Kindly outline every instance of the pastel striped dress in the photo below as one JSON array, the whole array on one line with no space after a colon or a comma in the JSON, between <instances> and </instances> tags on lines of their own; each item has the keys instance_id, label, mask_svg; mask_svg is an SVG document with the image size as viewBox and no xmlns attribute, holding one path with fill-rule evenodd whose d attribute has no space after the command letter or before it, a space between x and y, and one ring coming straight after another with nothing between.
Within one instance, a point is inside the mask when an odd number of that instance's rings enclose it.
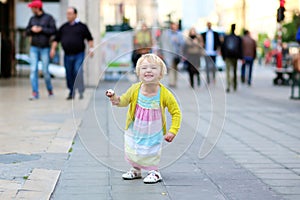
<instances>
[{"instance_id":1,"label":"pastel striped dress","mask_svg":"<svg viewBox=\"0 0 300 200\"><path fill-rule=\"evenodd\" d=\"M137 103L135 111L135 117L134 121L130 124L128 129L125 132L125 158L132 166L147 170L157 170L160 161L162 145L163 137L163 132L162 115L160 105L160 88L156 96L150 97L145 96L139 91Z\"/></svg>"}]
</instances>

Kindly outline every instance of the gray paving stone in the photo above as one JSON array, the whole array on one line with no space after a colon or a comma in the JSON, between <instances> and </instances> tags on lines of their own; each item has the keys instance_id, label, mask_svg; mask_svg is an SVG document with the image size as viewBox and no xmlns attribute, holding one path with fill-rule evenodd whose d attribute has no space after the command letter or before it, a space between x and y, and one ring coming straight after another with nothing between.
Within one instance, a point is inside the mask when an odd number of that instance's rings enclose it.
<instances>
[{"instance_id":1,"label":"gray paving stone","mask_svg":"<svg viewBox=\"0 0 300 200\"><path fill-rule=\"evenodd\" d=\"M187 173L177 172L178 173L170 172L166 172L162 173L164 184L170 186L170 185L174 186L178 185L185 186L193 186L191 185L198 186L209 185L213 186L213 185L204 174L198 173L190 173L192 172Z\"/></svg>"},{"instance_id":2,"label":"gray paving stone","mask_svg":"<svg viewBox=\"0 0 300 200\"><path fill-rule=\"evenodd\" d=\"M124 181L122 185L112 185L112 188L111 186L112 193L119 193L124 194L128 192L130 193L141 194L145 193L146 194L152 194L150 193L156 194L160 194L167 191L162 187L162 183L154 184L144 184L143 181L139 180L135 180L133 181ZM134 191L133 189L134 187Z\"/></svg>"},{"instance_id":3,"label":"gray paving stone","mask_svg":"<svg viewBox=\"0 0 300 200\"><path fill-rule=\"evenodd\" d=\"M290 169L292 170L298 174L300 174L300 169L298 168L292 168L294 169Z\"/></svg>"},{"instance_id":4,"label":"gray paving stone","mask_svg":"<svg viewBox=\"0 0 300 200\"><path fill-rule=\"evenodd\" d=\"M96 178L94 179L99 178L107 178L108 176L108 172L101 172L93 171L87 172L83 169L80 169L82 170L72 173L65 173L63 176L63 178L68 179L87 179Z\"/></svg>"},{"instance_id":5,"label":"gray paving stone","mask_svg":"<svg viewBox=\"0 0 300 200\"><path fill-rule=\"evenodd\" d=\"M299 187L300 189L300 180L283 179L282 179L265 179L262 181L271 186L282 186L291 187L295 186L293 187Z\"/></svg>"},{"instance_id":6,"label":"gray paving stone","mask_svg":"<svg viewBox=\"0 0 300 200\"><path fill-rule=\"evenodd\" d=\"M300 195L286 195L285 198L287 200L299 200L300 199Z\"/></svg>"},{"instance_id":7,"label":"gray paving stone","mask_svg":"<svg viewBox=\"0 0 300 200\"><path fill-rule=\"evenodd\" d=\"M93 187L94 186L98 186L96 187L103 186L108 186L109 184L108 179L98 179L94 178L96 179L89 179L85 180L79 179L63 179L63 182L61 184L62 187L66 186L67 187L81 187L83 185L88 187L89 186Z\"/></svg>"},{"instance_id":8,"label":"gray paving stone","mask_svg":"<svg viewBox=\"0 0 300 200\"><path fill-rule=\"evenodd\" d=\"M288 174L286 173L282 174L272 173L274 174L266 173L257 173L256 175L260 178L264 180L265 179L283 179L296 180L300 180L300 176L293 173L288 173Z\"/></svg>"},{"instance_id":9,"label":"gray paving stone","mask_svg":"<svg viewBox=\"0 0 300 200\"><path fill-rule=\"evenodd\" d=\"M57 195L58 194L53 195L53 198L60 197L58 196L69 194L70 196L73 195L80 195L97 194L107 194L105 193L109 192L110 188L109 186L97 185L93 186L89 185L86 185L82 184L82 185L71 187L73 186L65 186L61 187L61 194Z\"/></svg>"},{"instance_id":10,"label":"gray paving stone","mask_svg":"<svg viewBox=\"0 0 300 200\"><path fill-rule=\"evenodd\" d=\"M167 190L168 190L170 194L169 195L172 200L191 199L210 199L223 200L228 199L221 194L217 189L213 190L210 190L206 188L202 188L197 186L184 186L186 187L178 186L167 186Z\"/></svg>"},{"instance_id":11,"label":"gray paving stone","mask_svg":"<svg viewBox=\"0 0 300 200\"><path fill-rule=\"evenodd\" d=\"M285 187L281 186L283 187L272 187L272 189L280 193L280 194L289 195L300 195L300 191L299 186L297 187L298 186L294 187Z\"/></svg>"},{"instance_id":12,"label":"gray paving stone","mask_svg":"<svg viewBox=\"0 0 300 200\"><path fill-rule=\"evenodd\" d=\"M281 199L283 198L279 194L273 193L273 195L269 187L262 184L257 180L224 180L221 182L219 182L219 186L226 196L230 199L241 199L254 200L258 198L260 199L273 200L277 199Z\"/></svg>"},{"instance_id":13,"label":"gray paving stone","mask_svg":"<svg viewBox=\"0 0 300 200\"><path fill-rule=\"evenodd\" d=\"M286 163L282 164L284 165L288 168L296 169L300 169L300 163Z\"/></svg>"},{"instance_id":14,"label":"gray paving stone","mask_svg":"<svg viewBox=\"0 0 300 200\"><path fill-rule=\"evenodd\" d=\"M272 168L267 169L263 168L259 168L255 169L250 170L256 174L275 174L273 173L280 174L290 174L291 172L290 170L283 168L274 169Z\"/></svg>"},{"instance_id":15,"label":"gray paving stone","mask_svg":"<svg viewBox=\"0 0 300 200\"><path fill-rule=\"evenodd\" d=\"M129 199L127 200L133 199L146 200L153 199L166 200L170 199L168 195L164 193L160 194L152 193L135 193L135 191L126 191L126 192L122 194L123 193L113 193L112 195L112 199L117 200L122 200Z\"/></svg>"},{"instance_id":16,"label":"gray paving stone","mask_svg":"<svg viewBox=\"0 0 300 200\"><path fill-rule=\"evenodd\" d=\"M97 200L95 199L103 200L107 200L112 199L109 194L106 194L100 193L98 194L63 194L59 196L55 197L57 196L52 196L51 200L52 199L59 200L65 200L69 199L76 200Z\"/></svg>"},{"instance_id":17,"label":"gray paving stone","mask_svg":"<svg viewBox=\"0 0 300 200\"><path fill-rule=\"evenodd\" d=\"M281 165L274 163L266 163L268 164L264 163L242 163L241 165L245 167L245 168L252 169L271 169L269 170L276 169L281 169L282 167Z\"/></svg>"}]
</instances>

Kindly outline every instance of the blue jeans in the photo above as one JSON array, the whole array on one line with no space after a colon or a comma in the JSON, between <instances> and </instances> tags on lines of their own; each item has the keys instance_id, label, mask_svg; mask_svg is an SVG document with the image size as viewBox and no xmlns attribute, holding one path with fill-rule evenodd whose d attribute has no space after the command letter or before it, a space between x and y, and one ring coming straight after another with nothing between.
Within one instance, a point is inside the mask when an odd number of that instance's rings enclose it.
<instances>
[{"instance_id":1,"label":"blue jeans","mask_svg":"<svg viewBox=\"0 0 300 200\"><path fill-rule=\"evenodd\" d=\"M49 54L50 50L50 48L49 47L43 48L32 46L30 48L30 67L31 71L30 74L30 78L32 87L32 91L37 94L37 98L39 94L39 88L38 84L39 74L38 63L40 59L42 63L42 69L44 78L48 92L53 90L51 82L51 77L48 68L50 60Z\"/></svg>"},{"instance_id":2,"label":"blue jeans","mask_svg":"<svg viewBox=\"0 0 300 200\"><path fill-rule=\"evenodd\" d=\"M246 72L246 65L250 66L249 67L248 76L248 84L251 85L252 74L252 70L253 66L254 58L250 57L244 57L244 61L245 61L241 68L241 77L242 81L245 80Z\"/></svg>"},{"instance_id":3,"label":"blue jeans","mask_svg":"<svg viewBox=\"0 0 300 200\"><path fill-rule=\"evenodd\" d=\"M84 52L79 53L74 55L65 55L64 58L64 63L66 71L66 74L67 86L70 92L69 95L73 97L75 96L75 90L77 87L79 92L81 95L84 91L83 74L83 69L82 65L84 58Z\"/></svg>"}]
</instances>

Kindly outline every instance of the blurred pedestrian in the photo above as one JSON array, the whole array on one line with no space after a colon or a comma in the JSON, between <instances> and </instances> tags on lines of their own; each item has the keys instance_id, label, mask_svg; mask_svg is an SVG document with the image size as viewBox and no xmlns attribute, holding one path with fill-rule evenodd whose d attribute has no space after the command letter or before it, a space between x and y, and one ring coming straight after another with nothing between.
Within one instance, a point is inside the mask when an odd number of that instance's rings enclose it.
<instances>
[{"instance_id":1,"label":"blurred pedestrian","mask_svg":"<svg viewBox=\"0 0 300 200\"><path fill-rule=\"evenodd\" d=\"M34 15L30 19L28 24L26 30L27 35L31 36L30 57L30 77L32 88L32 95L29 100L34 100L39 98L39 83L38 85L39 72L38 65L40 59L42 63L42 69L44 78L48 92L48 96L53 96L53 88L51 82L51 77L48 68L50 60L49 56L50 48L50 37L54 35L56 31L55 21L52 16L44 12L43 5L42 1L38 0L35 0L28 4L28 6L32 11Z\"/></svg>"},{"instance_id":2,"label":"blurred pedestrian","mask_svg":"<svg viewBox=\"0 0 300 200\"><path fill-rule=\"evenodd\" d=\"M183 54L186 60L187 68L188 74L189 72L190 84L193 89L194 87L194 77L196 74L198 86L200 86L200 58L202 54L203 56L203 40L201 35L197 34L195 28L191 28L189 31L189 34L185 41L183 48Z\"/></svg>"},{"instance_id":3,"label":"blurred pedestrian","mask_svg":"<svg viewBox=\"0 0 300 200\"><path fill-rule=\"evenodd\" d=\"M150 53L153 45L153 42L151 30L150 31L145 23L143 23L141 29L137 31L134 37L134 50L132 55L132 59L134 67L135 68L137 60L141 57L142 54Z\"/></svg>"},{"instance_id":4,"label":"blurred pedestrian","mask_svg":"<svg viewBox=\"0 0 300 200\"><path fill-rule=\"evenodd\" d=\"M77 9L73 7L69 7L67 10L67 22L60 27L52 44L50 55L52 57L54 57L56 48L59 42L61 42L65 54L64 57L64 64L66 71L66 76L67 86L69 90L69 94L67 100L74 99L76 87L79 92L79 99L83 99L84 87L83 72L83 68L82 64L85 56L85 40L89 41L88 42L89 50L89 56L93 57L94 46L93 42L93 38L87 26L83 23L77 18Z\"/></svg>"},{"instance_id":5,"label":"blurred pedestrian","mask_svg":"<svg viewBox=\"0 0 300 200\"><path fill-rule=\"evenodd\" d=\"M271 42L269 38L266 38L264 41L263 46L265 58L265 63L266 65L270 63L273 55L271 54L273 54L271 48Z\"/></svg>"},{"instance_id":6,"label":"blurred pedestrian","mask_svg":"<svg viewBox=\"0 0 300 200\"><path fill-rule=\"evenodd\" d=\"M136 73L140 80L140 82L132 85L123 95L119 96L109 89L106 94L110 99L113 105L120 107L125 107L130 106L128 112L124 137L125 149L125 158L132 167L128 172L122 175L123 180L130 180L142 178L141 169L148 170L148 174L142 181L147 184L156 183L162 181L162 177L159 171L159 166L162 150L163 141L172 142L179 130L181 122L181 112L178 104L172 93L164 86L160 82L166 73L166 66L162 60L155 54L145 54L137 61ZM171 123L168 131L166 128L166 107L171 117Z\"/></svg>"},{"instance_id":7,"label":"blurred pedestrian","mask_svg":"<svg viewBox=\"0 0 300 200\"><path fill-rule=\"evenodd\" d=\"M224 41L221 47L222 56L226 64L226 71L227 87L226 92L230 92L230 86L233 85L233 88L235 92L237 89L237 63L238 59L242 59L242 41L240 37L235 34L235 29L236 25L232 23L231 28L231 32L230 34L225 36ZM231 74L231 70L233 73L233 79L231 75Z\"/></svg>"},{"instance_id":8,"label":"blurred pedestrian","mask_svg":"<svg viewBox=\"0 0 300 200\"><path fill-rule=\"evenodd\" d=\"M246 70L246 67L248 67L248 77L247 81L249 86L251 86L252 76L253 63L256 57L256 49L257 47L256 42L251 36L249 31L248 30L244 30L244 35L242 38L243 57L243 63L241 69L241 82L244 83L245 83Z\"/></svg>"},{"instance_id":9,"label":"blurred pedestrian","mask_svg":"<svg viewBox=\"0 0 300 200\"><path fill-rule=\"evenodd\" d=\"M206 54L205 58L206 66L207 84L210 84L210 72L212 72L213 80L214 84L216 82L215 75L217 69L216 66L216 61L217 51L221 44L220 40L219 35L217 32L212 30L211 26L211 22L207 22L207 31L203 33L202 32L202 36L204 41L205 52Z\"/></svg>"},{"instance_id":10,"label":"blurred pedestrian","mask_svg":"<svg viewBox=\"0 0 300 200\"><path fill-rule=\"evenodd\" d=\"M163 43L163 48L166 52L165 56L168 64L169 75L168 79L170 88L171 87L176 87L177 83L178 69L178 64L179 64L181 60L182 50L184 42L184 40L183 36L181 32L178 28L178 24L173 22L171 22L170 26L170 30L167 30L166 34L164 34Z\"/></svg>"}]
</instances>

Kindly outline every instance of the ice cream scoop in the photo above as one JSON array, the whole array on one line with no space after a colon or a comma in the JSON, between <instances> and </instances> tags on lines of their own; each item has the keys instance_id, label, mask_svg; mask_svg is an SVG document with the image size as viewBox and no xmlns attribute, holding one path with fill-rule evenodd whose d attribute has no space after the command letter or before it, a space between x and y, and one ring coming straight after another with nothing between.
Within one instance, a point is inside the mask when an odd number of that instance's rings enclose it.
<instances>
[{"instance_id":1,"label":"ice cream scoop","mask_svg":"<svg viewBox=\"0 0 300 200\"><path fill-rule=\"evenodd\" d=\"M109 88L106 92L106 96L110 98L111 97L115 95L115 94L114 90L110 89Z\"/></svg>"}]
</instances>

